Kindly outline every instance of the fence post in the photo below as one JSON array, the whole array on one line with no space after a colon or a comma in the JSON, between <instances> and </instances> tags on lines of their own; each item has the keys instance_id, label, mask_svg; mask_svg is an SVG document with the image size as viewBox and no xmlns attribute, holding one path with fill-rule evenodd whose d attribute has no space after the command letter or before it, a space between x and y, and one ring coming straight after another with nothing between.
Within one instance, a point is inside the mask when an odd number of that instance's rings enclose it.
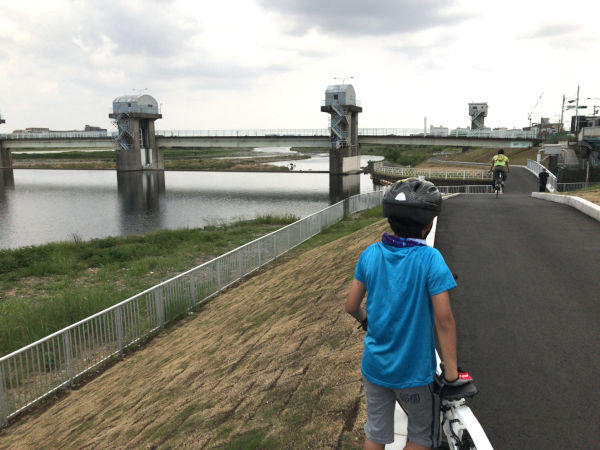
<instances>
[{"instance_id":1,"label":"fence post","mask_svg":"<svg viewBox=\"0 0 600 450\"><path fill-rule=\"evenodd\" d=\"M217 259L215 266L217 282L217 290L220 294L221 290L221 285L220 266L220 259Z\"/></svg>"},{"instance_id":2,"label":"fence post","mask_svg":"<svg viewBox=\"0 0 600 450\"><path fill-rule=\"evenodd\" d=\"M162 328L164 324L164 306L162 285L154 290L155 301L157 317L157 327Z\"/></svg>"},{"instance_id":3,"label":"fence post","mask_svg":"<svg viewBox=\"0 0 600 450\"><path fill-rule=\"evenodd\" d=\"M118 307L114 309L114 318L116 327L117 341L118 348L119 352L122 352L123 348L123 335L122 318L121 307Z\"/></svg>"},{"instance_id":4,"label":"fence post","mask_svg":"<svg viewBox=\"0 0 600 450\"><path fill-rule=\"evenodd\" d=\"M262 265L262 257L261 253L262 245L262 240L264 239L260 239L258 242L258 267L261 267Z\"/></svg>"},{"instance_id":5,"label":"fence post","mask_svg":"<svg viewBox=\"0 0 600 450\"><path fill-rule=\"evenodd\" d=\"M191 306L194 306L196 303L196 295L195 282L195 278L194 273L190 273L190 292L191 302Z\"/></svg>"},{"instance_id":6,"label":"fence post","mask_svg":"<svg viewBox=\"0 0 600 450\"><path fill-rule=\"evenodd\" d=\"M63 340L64 354L67 374L68 381L72 383L73 375L73 363L71 343L70 334L70 330L66 330L66 331L62 333Z\"/></svg>"},{"instance_id":7,"label":"fence post","mask_svg":"<svg viewBox=\"0 0 600 450\"><path fill-rule=\"evenodd\" d=\"M0 362L0 427L3 427L7 425L8 407L8 402L6 390L5 385L5 379L4 374L3 363Z\"/></svg>"},{"instance_id":8,"label":"fence post","mask_svg":"<svg viewBox=\"0 0 600 450\"><path fill-rule=\"evenodd\" d=\"M239 276L240 281L243 277L243 270L242 255L242 251L240 250L238 250L238 258Z\"/></svg>"}]
</instances>

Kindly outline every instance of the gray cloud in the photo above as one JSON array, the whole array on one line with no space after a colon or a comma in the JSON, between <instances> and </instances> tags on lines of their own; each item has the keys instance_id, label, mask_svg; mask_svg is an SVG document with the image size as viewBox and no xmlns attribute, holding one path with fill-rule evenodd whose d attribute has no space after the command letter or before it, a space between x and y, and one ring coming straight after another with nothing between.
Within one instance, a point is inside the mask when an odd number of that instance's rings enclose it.
<instances>
[{"instance_id":1,"label":"gray cloud","mask_svg":"<svg viewBox=\"0 0 600 450\"><path fill-rule=\"evenodd\" d=\"M6 53L14 57L12 73L21 71L26 78L57 80L61 92L86 91L129 89L148 85L150 79L156 85L180 84L195 89L225 89L246 86L265 74L289 70L286 66L269 65L245 67L233 59L216 60L202 48L193 43L201 28L192 15L186 16L171 5L172 0L146 0L142 2L108 0L101 3L76 0L71 2L68 13L37 15L14 10L10 13L13 19L26 34L27 39L0 40L0 54ZM0 70L4 66L0 60Z\"/></svg>"},{"instance_id":2,"label":"gray cloud","mask_svg":"<svg viewBox=\"0 0 600 450\"><path fill-rule=\"evenodd\" d=\"M380 0L376 2L372 2L361 0L259 0L261 5L271 11L277 12L284 16L289 23L286 28L291 34L303 34L314 28L323 34L354 35L382 35L412 32L439 26L453 25L459 23L467 17L453 13L449 10L454 1L442 0Z\"/></svg>"},{"instance_id":3,"label":"gray cloud","mask_svg":"<svg viewBox=\"0 0 600 450\"><path fill-rule=\"evenodd\" d=\"M560 37L566 37L576 33L579 31L579 27L575 24L569 23L553 23L543 25L531 32L521 34L521 38L526 39L546 39L550 38L552 39Z\"/></svg>"}]
</instances>

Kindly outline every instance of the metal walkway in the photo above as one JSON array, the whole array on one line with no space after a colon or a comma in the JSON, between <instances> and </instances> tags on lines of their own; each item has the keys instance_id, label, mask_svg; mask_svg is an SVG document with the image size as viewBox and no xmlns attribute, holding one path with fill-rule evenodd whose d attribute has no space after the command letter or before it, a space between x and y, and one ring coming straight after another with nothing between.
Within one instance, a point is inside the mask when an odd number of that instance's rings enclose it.
<instances>
[{"instance_id":1,"label":"metal walkway","mask_svg":"<svg viewBox=\"0 0 600 450\"><path fill-rule=\"evenodd\" d=\"M598 387L600 338L600 223L570 207L531 198L530 193L538 189L536 178L524 169L513 168L507 182L506 194L496 199L491 195L465 195L446 201L438 224L436 243L450 267L459 276L458 287L450 293L459 335L459 362L471 372L481 392L470 404L496 449L539 449L598 448L600 440L600 391Z\"/></svg>"}]
</instances>

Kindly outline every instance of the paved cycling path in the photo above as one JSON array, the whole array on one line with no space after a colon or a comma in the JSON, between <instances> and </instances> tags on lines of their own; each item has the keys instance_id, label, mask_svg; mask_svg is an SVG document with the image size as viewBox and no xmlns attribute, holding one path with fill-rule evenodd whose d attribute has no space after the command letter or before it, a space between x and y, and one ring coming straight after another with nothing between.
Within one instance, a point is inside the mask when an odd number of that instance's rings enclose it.
<instances>
[{"instance_id":1,"label":"paved cycling path","mask_svg":"<svg viewBox=\"0 0 600 450\"><path fill-rule=\"evenodd\" d=\"M481 393L470 404L496 449L533 449L600 448L600 223L570 207L529 197L537 187L536 178L524 169L513 168L507 183L507 193L497 199L492 195L462 195L445 202L437 230L436 243L450 267L459 276L458 287L452 293L452 303L458 326L459 360L474 376Z\"/></svg>"}]
</instances>

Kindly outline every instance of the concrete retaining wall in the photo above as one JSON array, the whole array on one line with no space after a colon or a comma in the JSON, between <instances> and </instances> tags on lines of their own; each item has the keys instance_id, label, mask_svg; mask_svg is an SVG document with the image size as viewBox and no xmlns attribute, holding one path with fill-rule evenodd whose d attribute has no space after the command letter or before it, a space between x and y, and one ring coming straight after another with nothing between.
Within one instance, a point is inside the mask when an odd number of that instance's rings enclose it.
<instances>
[{"instance_id":1,"label":"concrete retaining wall","mask_svg":"<svg viewBox=\"0 0 600 450\"><path fill-rule=\"evenodd\" d=\"M532 197L564 204L575 208L598 221L600 221L600 206L579 197L567 195L533 192Z\"/></svg>"}]
</instances>

